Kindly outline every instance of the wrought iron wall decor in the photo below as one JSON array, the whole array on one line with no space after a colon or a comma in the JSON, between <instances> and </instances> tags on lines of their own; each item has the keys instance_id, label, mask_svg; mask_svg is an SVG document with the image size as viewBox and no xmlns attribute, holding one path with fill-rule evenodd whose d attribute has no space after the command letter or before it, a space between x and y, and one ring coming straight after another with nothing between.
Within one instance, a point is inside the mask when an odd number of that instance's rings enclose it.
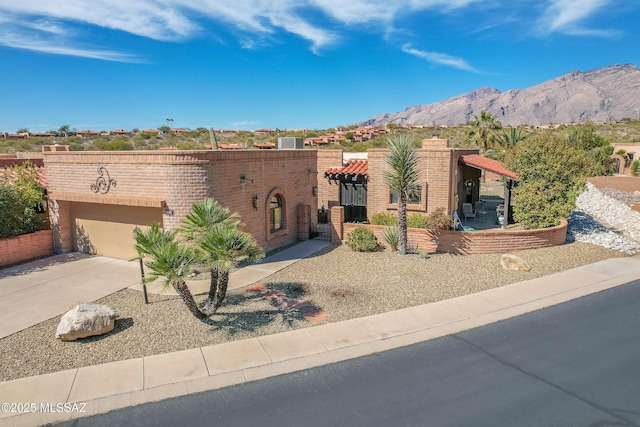
<instances>
[{"instance_id":1,"label":"wrought iron wall decor","mask_svg":"<svg viewBox=\"0 0 640 427\"><path fill-rule=\"evenodd\" d=\"M95 184L91 184L90 189L95 193L105 194L108 193L111 187L116 187L116 183L115 179L110 179L109 173L105 167L100 166L97 170L99 176L98 177Z\"/></svg>"}]
</instances>

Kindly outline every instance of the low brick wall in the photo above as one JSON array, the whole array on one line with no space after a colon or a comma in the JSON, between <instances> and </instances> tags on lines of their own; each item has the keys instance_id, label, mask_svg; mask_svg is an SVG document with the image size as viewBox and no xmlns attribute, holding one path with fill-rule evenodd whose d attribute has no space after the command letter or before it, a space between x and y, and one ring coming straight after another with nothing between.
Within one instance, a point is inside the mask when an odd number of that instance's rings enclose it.
<instances>
[{"instance_id":1,"label":"low brick wall","mask_svg":"<svg viewBox=\"0 0 640 427\"><path fill-rule=\"evenodd\" d=\"M53 245L52 230L43 230L32 233L23 235L9 239L0 240L0 267L11 265L35 259L53 255L54 254Z\"/></svg>"},{"instance_id":2,"label":"low brick wall","mask_svg":"<svg viewBox=\"0 0 640 427\"><path fill-rule=\"evenodd\" d=\"M562 244L566 241L567 225L567 220L562 220L560 225L543 229L527 230L511 230L495 229L471 232L440 230L428 230L409 228L408 233L408 239L411 245L417 247L419 251L451 253L465 255L509 252L519 250L534 249ZM357 227L365 227L371 229L379 240L384 244L381 235L386 227L366 224L344 223L342 240Z\"/></svg>"}]
</instances>

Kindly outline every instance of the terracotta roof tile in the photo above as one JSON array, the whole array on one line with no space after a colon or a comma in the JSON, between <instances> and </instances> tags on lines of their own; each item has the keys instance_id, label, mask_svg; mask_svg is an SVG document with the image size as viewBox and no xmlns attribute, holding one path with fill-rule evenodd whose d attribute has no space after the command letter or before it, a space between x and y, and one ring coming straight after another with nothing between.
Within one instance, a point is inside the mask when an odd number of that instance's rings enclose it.
<instances>
[{"instance_id":1,"label":"terracotta roof tile","mask_svg":"<svg viewBox=\"0 0 640 427\"><path fill-rule=\"evenodd\" d=\"M340 176L345 177L349 177L362 176L366 177L368 173L368 160L350 160L347 164L341 167L335 168L330 168L326 170L324 176L329 179L338 179Z\"/></svg>"},{"instance_id":2,"label":"terracotta roof tile","mask_svg":"<svg viewBox=\"0 0 640 427\"><path fill-rule=\"evenodd\" d=\"M473 167L486 170L506 177L515 180L519 178L515 172L508 170L502 162L495 160L476 154L460 156L459 163Z\"/></svg>"}]
</instances>

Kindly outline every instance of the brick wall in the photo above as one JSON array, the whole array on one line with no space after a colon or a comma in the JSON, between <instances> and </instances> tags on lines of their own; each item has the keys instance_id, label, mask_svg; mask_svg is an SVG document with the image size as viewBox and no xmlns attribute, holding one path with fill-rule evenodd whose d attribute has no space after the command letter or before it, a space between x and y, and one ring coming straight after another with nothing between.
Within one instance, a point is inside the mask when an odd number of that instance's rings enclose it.
<instances>
[{"instance_id":1,"label":"brick wall","mask_svg":"<svg viewBox=\"0 0 640 427\"><path fill-rule=\"evenodd\" d=\"M339 206L340 202L340 186L338 182L328 180L324 178L324 173L328 168L339 167L343 165L343 150L319 150L318 153L317 163L318 179L318 210L324 205L325 209L335 206Z\"/></svg>"},{"instance_id":2,"label":"brick wall","mask_svg":"<svg viewBox=\"0 0 640 427\"><path fill-rule=\"evenodd\" d=\"M23 235L10 239L0 240L0 267L6 266L48 256L53 255L54 251L53 246L52 230L42 230L32 233Z\"/></svg>"},{"instance_id":3,"label":"brick wall","mask_svg":"<svg viewBox=\"0 0 640 427\"><path fill-rule=\"evenodd\" d=\"M417 149L416 153L419 159L419 183L421 187L421 204L409 204L407 208L409 213L419 213L428 214L443 206L448 214L458 209L465 195L460 193L464 192L463 183L466 178L480 178L480 171L458 164L458 159L461 155L470 154L477 154L478 150L466 150L449 148L440 143L431 145L423 143L424 148ZM385 160L388 152L386 149L369 150L368 163L369 178L368 187L368 204L367 211L369 217L377 212L397 212L397 205L389 203L389 187L385 182L384 173L390 169Z\"/></svg>"},{"instance_id":4,"label":"brick wall","mask_svg":"<svg viewBox=\"0 0 640 427\"><path fill-rule=\"evenodd\" d=\"M52 217L52 228L58 227L56 249L67 252L67 228L73 215L68 203L98 203L129 206L158 207L163 209L162 226L168 229L175 229L187 214L193 202L212 196L223 205L240 214L244 230L252 234L267 251L295 242L297 238L297 205L301 203L314 207L318 205L318 197L313 194L313 187L317 185L317 150L253 150L219 151L196 151L69 152L44 152L44 160L50 198L59 208ZM269 198L278 193L285 199L284 209L285 229L274 233L269 230ZM93 192L90 185L107 176L116 183L110 186L108 192ZM317 215L310 215L309 228L317 228ZM240 176L253 181L240 185ZM254 209L253 198L258 196L258 207Z\"/></svg>"},{"instance_id":5,"label":"brick wall","mask_svg":"<svg viewBox=\"0 0 640 427\"><path fill-rule=\"evenodd\" d=\"M560 225L543 229L529 230L511 230L495 229L483 231L469 232L437 230L409 229L408 238L410 245L417 247L420 251L450 253L464 255L495 253L499 253L561 245L566 241L567 221L562 220ZM370 228L382 243L381 234L386 226L380 226L346 223L342 225L343 235L341 240L345 240L348 234L358 227ZM331 238L334 243L339 240Z\"/></svg>"}]
</instances>

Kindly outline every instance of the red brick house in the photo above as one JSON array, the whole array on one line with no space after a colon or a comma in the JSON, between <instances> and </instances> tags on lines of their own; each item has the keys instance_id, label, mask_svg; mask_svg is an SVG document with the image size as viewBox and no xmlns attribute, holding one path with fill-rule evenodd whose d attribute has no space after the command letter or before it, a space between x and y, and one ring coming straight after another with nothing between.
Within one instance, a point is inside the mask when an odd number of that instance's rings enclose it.
<instances>
[{"instance_id":1,"label":"red brick house","mask_svg":"<svg viewBox=\"0 0 640 427\"><path fill-rule=\"evenodd\" d=\"M219 150L184 151L169 150L165 151L92 152L66 152L44 151L44 162L48 186L51 225L56 252L77 251L126 259L135 257L132 232L136 226L144 228L158 221L165 229L175 229L190 210L192 203L211 196L223 205L240 214L244 230L252 234L263 248L268 251L308 238L316 227L317 187L317 152L313 150Z\"/></svg>"}]
</instances>

